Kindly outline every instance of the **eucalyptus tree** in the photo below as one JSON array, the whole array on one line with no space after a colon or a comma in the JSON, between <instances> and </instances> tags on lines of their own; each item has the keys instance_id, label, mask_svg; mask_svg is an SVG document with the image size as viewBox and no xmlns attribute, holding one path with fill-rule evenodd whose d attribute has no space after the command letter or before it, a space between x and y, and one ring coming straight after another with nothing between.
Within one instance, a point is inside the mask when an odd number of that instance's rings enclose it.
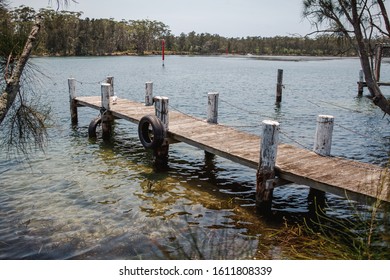
<instances>
[{"instance_id":1,"label":"eucalyptus tree","mask_svg":"<svg viewBox=\"0 0 390 280\"><path fill-rule=\"evenodd\" d=\"M374 103L386 113L384 114L390 114L390 103L383 95L375 78L372 60L373 56L374 43L381 39L389 39L390 35L390 25L385 0L303 0L303 13L304 17L308 18L316 29L315 33L331 33L348 39L355 45L358 51L362 69L364 73L367 85Z\"/></svg>"},{"instance_id":2,"label":"eucalyptus tree","mask_svg":"<svg viewBox=\"0 0 390 280\"><path fill-rule=\"evenodd\" d=\"M1 42L0 49L0 62L2 74L0 77L0 130L3 135L1 145L7 145L15 146L23 152L26 152L32 140L38 148L43 148L47 134L46 127L46 123L48 116L48 111L44 108L40 107L28 102L28 92L27 87L23 87L22 75L25 70L32 51L36 45L36 41L42 27L42 18L38 15L31 27L30 32L26 35L27 32L12 32L17 30L10 19L10 15L6 0L0 0L0 14L1 12L0 25ZM57 6L69 4L69 0L56 0ZM26 10L24 14L29 14L30 11ZM22 45L20 39L23 39L24 43ZM24 38L18 35L25 34ZM17 41L15 35L18 34Z\"/></svg>"},{"instance_id":3,"label":"eucalyptus tree","mask_svg":"<svg viewBox=\"0 0 390 280\"><path fill-rule=\"evenodd\" d=\"M168 35L170 31L169 30L168 26L161 22L153 20L154 21L148 20L130 20L129 24L131 28L131 35L135 50L138 52L136 53L143 55L147 51L155 50L159 49L160 44L160 40Z\"/></svg>"}]
</instances>

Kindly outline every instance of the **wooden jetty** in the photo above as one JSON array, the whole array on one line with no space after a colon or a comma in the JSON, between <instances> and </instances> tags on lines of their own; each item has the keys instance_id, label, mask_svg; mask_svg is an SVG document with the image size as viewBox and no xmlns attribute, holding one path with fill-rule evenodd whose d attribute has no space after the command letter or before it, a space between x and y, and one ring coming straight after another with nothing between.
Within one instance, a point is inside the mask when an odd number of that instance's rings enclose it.
<instances>
[{"instance_id":1,"label":"wooden jetty","mask_svg":"<svg viewBox=\"0 0 390 280\"><path fill-rule=\"evenodd\" d=\"M164 119L167 126L164 145L168 147L169 143L182 142L237 163L257 170L257 193L262 193L259 199L259 205L272 202L272 188L288 183L295 183L308 186L316 190L332 193L349 199L368 202L372 199L379 199L390 203L389 177L386 169L374 165L326 155L331 151L323 153L315 148L316 152L307 150L286 144L279 144L277 139L271 140L278 151L264 151L265 131L262 138L256 135L250 134L221 124L217 124L215 120L205 120L193 117L174 110L169 110L169 118ZM155 106L146 106L150 99L150 91L147 84L145 103L141 103L115 97L115 103L110 95L110 84L102 84L102 96L77 97L73 90L73 82L69 78L69 86L71 93L71 109L73 122L77 122L77 107L89 107L100 111L106 105L106 113L113 118L123 119L138 125L145 115L153 115L158 112L158 108L161 104ZM259 174L264 167L264 163L273 165L270 171L271 177ZM218 113L212 109L218 106L209 100L211 119ZM209 94L209 96L217 100L218 94ZM275 135L277 131L271 131L270 135ZM275 123L271 123L271 127L276 127ZM108 101L103 100L106 94ZM262 159L264 155L270 159ZM276 157L273 164L272 157Z\"/></svg>"}]
</instances>

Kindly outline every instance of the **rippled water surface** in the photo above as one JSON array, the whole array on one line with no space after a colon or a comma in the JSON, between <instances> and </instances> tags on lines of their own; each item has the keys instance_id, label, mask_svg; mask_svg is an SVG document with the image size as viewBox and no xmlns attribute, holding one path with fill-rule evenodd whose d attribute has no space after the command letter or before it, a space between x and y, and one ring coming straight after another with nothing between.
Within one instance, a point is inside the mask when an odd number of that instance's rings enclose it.
<instances>
[{"instance_id":1,"label":"rippled water surface","mask_svg":"<svg viewBox=\"0 0 390 280\"><path fill-rule=\"evenodd\" d=\"M77 95L100 95L99 83L109 75L114 76L115 92L121 97L143 102L145 81L154 81L154 95L169 96L171 107L197 117L206 118L207 92L220 92L219 122L259 135L262 119L277 119L281 124L282 142L312 149L317 114L335 115L335 123L332 154L384 166L388 161L390 142L389 122L367 97L357 98L357 80L360 67L358 59L348 59L301 61L267 61L238 57L167 57L164 69L160 57L38 58L31 60L48 77L38 74L40 80L33 84L34 88L51 107L54 125L49 128L49 142L45 152L32 152L27 160L11 152L11 156L2 151L0 157L0 259L97 259L236 258L296 258L291 252L291 244L281 243L286 222L299 221L308 213L307 199L308 187L291 185L274 189L273 217L263 218L256 213L254 203L255 171L217 157L207 156L203 152L183 144L171 145L169 155L169 168L165 171L154 171L151 153L144 150L138 139L136 125L120 120L116 121L113 140L109 143L88 140L88 124L99 112L86 108L79 108L79 125L72 128L70 121L67 77L77 78ZM351 216L350 202L328 194L328 213L341 218ZM274 106L277 69L284 69L284 88L282 106ZM390 77L390 64L383 64L382 77ZM327 258L308 252L299 252L308 258ZM383 88L385 94L389 95L389 89Z\"/></svg>"}]
</instances>

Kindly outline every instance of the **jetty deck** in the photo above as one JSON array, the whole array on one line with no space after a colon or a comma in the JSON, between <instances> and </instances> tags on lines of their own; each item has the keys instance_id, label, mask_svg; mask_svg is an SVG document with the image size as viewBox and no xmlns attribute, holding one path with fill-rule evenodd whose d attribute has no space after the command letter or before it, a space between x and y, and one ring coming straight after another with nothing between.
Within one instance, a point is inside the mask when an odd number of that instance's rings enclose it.
<instances>
[{"instance_id":1,"label":"jetty deck","mask_svg":"<svg viewBox=\"0 0 390 280\"><path fill-rule=\"evenodd\" d=\"M367 197L390 202L389 176L386 169L375 165L355 161L337 157L319 155L311 151L286 144L279 144L278 147L275 171L278 178L294 183L308 186L312 188L360 201L367 201ZM260 153L260 137L223 125L209 123L203 120L170 109L169 114L169 126L168 137L173 140L182 142L237 163L254 169L258 169ZM154 114L155 110L153 106L145 106L145 104L124 99L118 99L115 105L111 105L110 111L114 117L126 120L138 125L141 118L148 114ZM101 96L78 97L74 99L78 106L90 107L97 110L101 110Z\"/></svg>"}]
</instances>

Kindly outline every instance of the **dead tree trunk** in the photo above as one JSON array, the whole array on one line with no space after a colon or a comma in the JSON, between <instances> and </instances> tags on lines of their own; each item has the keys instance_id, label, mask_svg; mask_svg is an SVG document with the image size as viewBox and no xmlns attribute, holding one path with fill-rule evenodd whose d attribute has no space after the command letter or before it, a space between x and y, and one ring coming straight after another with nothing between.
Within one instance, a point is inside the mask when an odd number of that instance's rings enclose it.
<instances>
[{"instance_id":1,"label":"dead tree trunk","mask_svg":"<svg viewBox=\"0 0 390 280\"><path fill-rule=\"evenodd\" d=\"M10 78L6 80L6 88L0 96L0 124L2 123L15 100L20 88L20 79L22 75L25 66L29 58L35 42L37 36L41 28L42 22L41 17L37 17L35 22L29 35L25 45L22 53L18 60L16 65L12 72Z\"/></svg>"}]
</instances>

